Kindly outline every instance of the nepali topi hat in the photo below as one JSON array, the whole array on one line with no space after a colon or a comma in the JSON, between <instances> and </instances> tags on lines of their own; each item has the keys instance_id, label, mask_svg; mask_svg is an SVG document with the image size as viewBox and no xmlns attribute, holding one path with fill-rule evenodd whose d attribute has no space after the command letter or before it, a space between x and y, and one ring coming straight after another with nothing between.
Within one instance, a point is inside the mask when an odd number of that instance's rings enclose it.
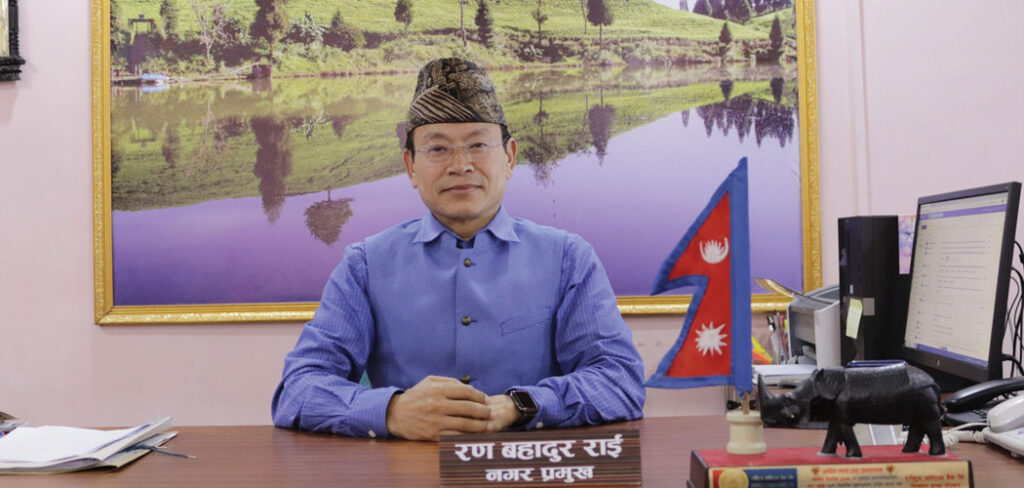
<instances>
[{"instance_id":1,"label":"nepali topi hat","mask_svg":"<svg viewBox=\"0 0 1024 488\"><path fill-rule=\"evenodd\" d=\"M423 125L441 123L459 123L478 122L498 124L508 129L508 125L493 86L484 69L472 62L457 58L445 58L431 61L420 70L414 95L407 116L407 132L410 137L415 128Z\"/></svg>"}]
</instances>

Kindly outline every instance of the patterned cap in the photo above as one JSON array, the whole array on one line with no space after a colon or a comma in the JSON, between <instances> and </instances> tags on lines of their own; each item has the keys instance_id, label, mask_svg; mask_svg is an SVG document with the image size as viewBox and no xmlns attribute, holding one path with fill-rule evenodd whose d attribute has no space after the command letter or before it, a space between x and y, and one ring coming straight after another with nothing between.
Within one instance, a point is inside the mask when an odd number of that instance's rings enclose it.
<instances>
[{"instance_id":1,"label":"patterned cap","mask_svg":"<svg viewBox=\"0 0 1024 488\"><path fill-rule=\"evenodd\" d=\"M407 115L407 131L410 136L414 129L423 125L441 123L457 123L480 122L498 124L508 128L502 107L495 93L494 88L483 68L478 67L475 63L458 58L447 58L431 61L420 70L413 99Z\"/></svg>"}]
</instances>

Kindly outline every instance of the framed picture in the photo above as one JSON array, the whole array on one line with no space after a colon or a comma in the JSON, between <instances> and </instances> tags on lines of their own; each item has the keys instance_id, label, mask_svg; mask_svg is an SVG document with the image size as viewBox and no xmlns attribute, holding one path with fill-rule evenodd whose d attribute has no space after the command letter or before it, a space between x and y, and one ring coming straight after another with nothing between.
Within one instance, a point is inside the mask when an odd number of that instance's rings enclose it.
<instances>
[{"instance_id":1,"label":"framed picture","mask_svg":"<svg viewBox=\"0 0 1024 488\"><path fill-rule=\"evenodd\" d=\"M487 67L519 146L519 159L503 203L510 214L580 234L594 246L608 273L624 314L685 313L690 295L648 296L658 267L741 156L749 158L752 273L801 291L816 288L821 282L813 0L750 0L743 2L656 0L369 0L335 3L326 12L316 0L95 0L93 13L94 195L95 319L100 324L303 321L311 318L324 285L347 245L427 212L406 176L401 158L407 109L419 67L431 59L457 55ZM754 311L782 309L787 301L754 286Z\"/></svg>"},{"instance_id":2,"label":"framed picture","mask_svg":"<svg viewBox=\"0 0 1024 488\"><path fill-rule=\"evenodd\" d=\"M0 81L12 81L20 79L21 66L26 62L20 57L18 37L18 13L17 0L0 0Z\"/></svg>"}]
</instances>

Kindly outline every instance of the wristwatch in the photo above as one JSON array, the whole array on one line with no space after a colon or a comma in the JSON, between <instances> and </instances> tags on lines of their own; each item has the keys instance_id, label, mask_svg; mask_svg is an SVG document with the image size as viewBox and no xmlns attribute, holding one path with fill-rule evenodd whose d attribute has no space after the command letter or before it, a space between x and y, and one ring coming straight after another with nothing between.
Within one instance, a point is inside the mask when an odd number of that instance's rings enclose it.
<instances>
[{"instance_id":1,"label":"wristwatch","mask_svg":"<svg viewBox=\"0 0 1024 488\"><path fill-rule=\"evenodd\" d=\"M512 389L506 393L511 399L519 414L519 418L509 426L512 427L520 427L526 425L535 417L538 412L538 408L530 393L526 390Z\"/></svg>"}]
</instances>

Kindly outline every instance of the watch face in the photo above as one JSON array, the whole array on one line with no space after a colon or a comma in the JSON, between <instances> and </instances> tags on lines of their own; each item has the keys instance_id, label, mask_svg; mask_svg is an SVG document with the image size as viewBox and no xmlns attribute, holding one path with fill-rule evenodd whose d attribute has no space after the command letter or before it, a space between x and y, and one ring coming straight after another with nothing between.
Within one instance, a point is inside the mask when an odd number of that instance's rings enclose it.
<instances>
[{"instance_id":1,"label":"watch face","mask_svg":"<svg viewBox=\"0 0 1024 488\"><path fill-rule=\"evenodd\" d=\"M522 390L514 390L510 392L511 398L521 412L531 414L536 413L538 408L529 392Z\"/></svg>"}]
</instances>

